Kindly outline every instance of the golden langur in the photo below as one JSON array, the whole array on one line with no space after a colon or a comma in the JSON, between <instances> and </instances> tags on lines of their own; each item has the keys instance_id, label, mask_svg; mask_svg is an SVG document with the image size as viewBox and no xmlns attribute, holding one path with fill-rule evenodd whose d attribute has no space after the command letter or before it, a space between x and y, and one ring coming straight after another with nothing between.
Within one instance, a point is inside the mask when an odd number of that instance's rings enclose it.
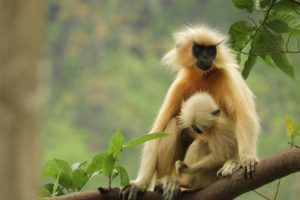
<instances>
[{"instance_id":1,"label":"golden langur","mask_svg":"<svg viewBox=\"0 0 300 200\"><path fill-rule=\"evenodd\" d=\"M179 120L182 129L186 130L184 134L190 134L194 140L187 150L183 161L178 160L175 164L177 174L182 174L181 177L176 178L177 183L182 187L193 189L203 188L218 180L217 174L220 176L230 176L235 170L239 169L237 143L234 131L233 121L228 118L219 107L208 93L196 93L185 102L183 103Z\"/></svg>"},{"instance_id":2,"label":"golden langur","mask_svg":"<svg viewBox=\"0 0 300 200\"><path fill-rule=\"evenodd\" d=\"M178 71L176 78L170 87L167 93L164 101L155 120L153 127L150 132L166 132L171 134L167 137L155 140L145 143L142 153L140 167L137 178L131 182L131 185L123 189L122 193L123 199L136 199L139 193L149 186L152 180L162 180L165 194L171 199L174 191L179 189L173 179L167 178L174 174L175 161L179 160L183 160L186 149L186 141L182 136L182 132L178 122L178 118L182 106L182 102L186 100L194 94L200 91L210 94L216 103L228 118L232 121L235 132L238 148L238 156L240 165L245 168L246 176L250 176L255 169L255 165L258 161L256 150L256 143L260 128L259 122L255 107L254 96L246 84L238 70L238 65L234 55L227 43L227 37L208 27L202 25L198 26L189 26L174 34L175 42L174 48L169 51L162 59L163 63Z\"/></svg>"}]
</instances>

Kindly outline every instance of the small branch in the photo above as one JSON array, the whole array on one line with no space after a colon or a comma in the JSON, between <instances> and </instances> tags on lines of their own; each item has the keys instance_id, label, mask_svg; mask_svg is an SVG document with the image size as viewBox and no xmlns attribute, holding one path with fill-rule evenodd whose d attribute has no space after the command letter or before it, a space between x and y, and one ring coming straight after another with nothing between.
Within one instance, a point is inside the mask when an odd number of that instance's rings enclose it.
<instances>
[{"instance_id":1,"label":"small branch","mask_svg":"<svg viewBox=\"0 0 300 200\"><path fill-rule=\"evenodd\" d=\"M272 200L270 199L261 193L255 190L252 191L254 192L259 196L260 196L265 199L268 200Z\"/></svg>"},{"instance_id":2,"label":"small branch","mask_svg":"<svg viewBox=\"0 0 300 200\"><path fill-rule=\"evenodd\" d=\"M277 198L277 196L278 194L281 181L281 179L278 179L278 181L275 194L273 200L276 200Z\"/></svg>"},{"instance_id":3,"label":"small branch","mask_svg":"<svg viewBox=\"0 0 300 200\"><path fill-rule=\"evenodd\" d=\"M253 26L257 27L257 25L254 19L250 17L246 17L255 25Z\"/></svg>"},{"instance_id":4,"label":"small branch","mask_svg":"<svg viewBox=\"0 0 300 200\"><path fill-rule=\"evenodd\" d=\"M291 142L289 142L287 143L291 145L291 147L300 148L300 146L296 145Z\"/></svg>"},{"instance_id":5,"label":"small branch","mask_svg":"<svg viewBox=\"0 0 300 200\"><path fill-rule=\"evenodd\" d=\"M221 179L208 187L202 190L196 191L184 191L178 199L183 200L196 200L200 199L211 200L227 200L235 198L242 194L260 187L273 181L280 178L296 172L300 171L300 150L297 148L292 148L288 150L272 156L262 161L256 166L256 170L254 174L252 179L244 179L244 171L245 170L241 169L235 173L230 177ZM75 193L63 196L46 198L42 200L113 200L119 200L119 189L113 189L109 192L101 192L97 190L93 190L85 192ZM139 199L146 200L161 200L163 199L161 195L157 193L148 191Z\"/></svg>"},{"instance_id":6,"label":"small branch","mask_svg":"<svg viewBox=\"0 0 300 200\"><path fill-rule=\"evenodd\" d=\"M280 53L286 53L295 54L293 53L297 54L300 53L300 49L299 51L292 51L286 50L288 51L279 50L275 50L277 51L267 52L263 52L258 54L258 53L249 52L249 53L241 51L239 53L247 55L252 55L259 56L268 55Z\"/></svg>"}]
</instances>

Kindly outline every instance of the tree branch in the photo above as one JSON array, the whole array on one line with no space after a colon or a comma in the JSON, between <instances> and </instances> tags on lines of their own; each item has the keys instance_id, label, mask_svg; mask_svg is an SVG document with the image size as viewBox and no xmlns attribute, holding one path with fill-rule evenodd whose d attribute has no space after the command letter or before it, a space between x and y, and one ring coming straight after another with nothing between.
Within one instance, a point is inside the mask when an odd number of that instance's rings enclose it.
<instances>
[{"instance_id":1,"label":"tree branch","mask_svg":"<svg viewBox=\"0 0 300 200\"><path fill-rule=\"evenodd\" d=\"M300 152L299 148L291 148L291 149L272 156L262 161L257 165L256 170L254 174L252 179L244 179L244 171L245 170L241 169L235 173L230 177L226 178L220 180L208 187L202 190L196 191L186 191L182 192L182 196L179 197L179 199L184 200L194 200L198 199L207 200L227 200L232 199L242 194L260 187L275 180L293 173L300 171ZM119 189L114 189L108 193L105 189L101 192L97 190L93 190L84 192L76 193L58 197L44 198L44 200L119 200ZM142 200L162 200L162 196L160 194L152 192L147 192L143 195Z\"/></svg>"}]
</instances>

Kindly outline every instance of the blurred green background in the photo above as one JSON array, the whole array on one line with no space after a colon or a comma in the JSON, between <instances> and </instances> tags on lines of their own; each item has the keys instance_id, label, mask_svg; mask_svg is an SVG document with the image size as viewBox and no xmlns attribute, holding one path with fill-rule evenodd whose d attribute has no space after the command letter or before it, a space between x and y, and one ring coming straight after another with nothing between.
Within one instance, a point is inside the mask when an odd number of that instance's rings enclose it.
<instances>
[{"instance_id":1,"label":"blurred green background","mask_svg":"<svg viewBox=\"0 0 300 200\"><path fill-rule=\"evenodd\" d=\"M173 45L172 33L188 23L205 23L218 28L222 33L227 33L229 27L233 22L246 18L246 13L235 8L230 1L214 0L146 0L142 1L136 0L71 0L47 0L47 11L45 31L45 46L46 58L44 75L47 80L43 87L43 91L46 97L44 110L43 143L43 162L55 158L65 159L71 163L89 160L98 152L107 149L110 136L120 129L128 140L148 133L174 75L160 64L160 59ZM296 80L292 80L277 69L267 66L262 62L258 62L246 81L257 97L257 109L261 119L262 131L258 146L259 155L261 159L283 150L289 148L284 122L285 116L289 116L299 123L300 117L299 67L300 57L296 53L292 57L294 63ZM278 199L300 199L300 174L294 174L282 180ZM123 152L123 164L128 169L131 180L135 177L138 167L141 147ZM272 197L276 187L275 182L257 190L268 196ZM94 188L104 184L101 176L91 180L85 188ZM251 192L236 199L244 200L261 198Z\"/></svg>"}]
</instances>

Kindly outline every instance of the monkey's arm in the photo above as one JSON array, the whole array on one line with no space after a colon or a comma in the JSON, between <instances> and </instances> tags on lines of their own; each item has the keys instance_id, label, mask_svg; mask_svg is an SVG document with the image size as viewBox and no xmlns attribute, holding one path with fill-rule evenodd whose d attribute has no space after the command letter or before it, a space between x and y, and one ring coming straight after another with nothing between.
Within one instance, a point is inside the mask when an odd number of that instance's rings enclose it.
<instances>
[{"instance_id":1,"label":"monkey's arm","mask_svg":"<svg viewBox=\"0 0 300 200\"><path fill-rule=\"evenodd\" d=\"M158 160L160 154L164 154L166 152L159 152L158 146L163 145L167 145L170 152L171 151L178 151L176 144L172 144L167 141L174 141L170 140L165 139L165 140L158 139L148 142L146 142L144 146L142 155L141 159L141 163L137 178L133 183L138 186L148 186L150 183L157 168ZM184 98L185 84L178 77L173 83L169 89L163 104L156 119L151 132L165 131L166 127L170 121L172 117L177 114L180 110L181 104ZM169 163L167 164L173 165L175 161L169 159L173 158L164 158L170 160L164 160L164 163ZM159 172L167 176L168 172ZM167 137L175 137L173 134ZM169 144L163 144L167 142Z\"/></svg>"},{"instance_id":2,"label":"monkey's arm","mask_svg":"<svg viewBox=\"0 0 300 200\"><path fill-rule=\"evenodd\" d=\"M186 96L187 86L180 76L178 76L178 77L173 83L170 87L168 91L162 106L161 107L153 125L153 127L151 131L152 132L164 131L170 119L177 115L180 111L181 105Z\"/></svg>"},{"instance_id":3,"label":"monkey's arm","mask_svg":"<svg viewBox=\"0 0 300 200\"><path fill-rule=\"evenodd\" d=\"M177 173L182 173L189 174L196 173L200 171L207 171L218 167L222 165L223 161L220 159L215 155L211 153L212 154L207 155L197 162L190 165L188 165L181 161L176 161L175 165Z\"/></svg>"},{"instance_id":4,"label":"monkey's arm","mask_svg":"<svg viewBox=\"0 0 300 200\"><path fill-rule=\"evenodd\" d=\"M237 139L238 147L238 151L241 165L247 168L247 175L254 171L255 165L258 161L256 149L257 138L260 130L259 119L256 112L254 100L254 96L237 70L232 70L229 76L230 83L228 85L228 90L229 94L225 98L226 109L230 117L235 120L236 128L235 130Z\"/></svg>"}]
</instances>

